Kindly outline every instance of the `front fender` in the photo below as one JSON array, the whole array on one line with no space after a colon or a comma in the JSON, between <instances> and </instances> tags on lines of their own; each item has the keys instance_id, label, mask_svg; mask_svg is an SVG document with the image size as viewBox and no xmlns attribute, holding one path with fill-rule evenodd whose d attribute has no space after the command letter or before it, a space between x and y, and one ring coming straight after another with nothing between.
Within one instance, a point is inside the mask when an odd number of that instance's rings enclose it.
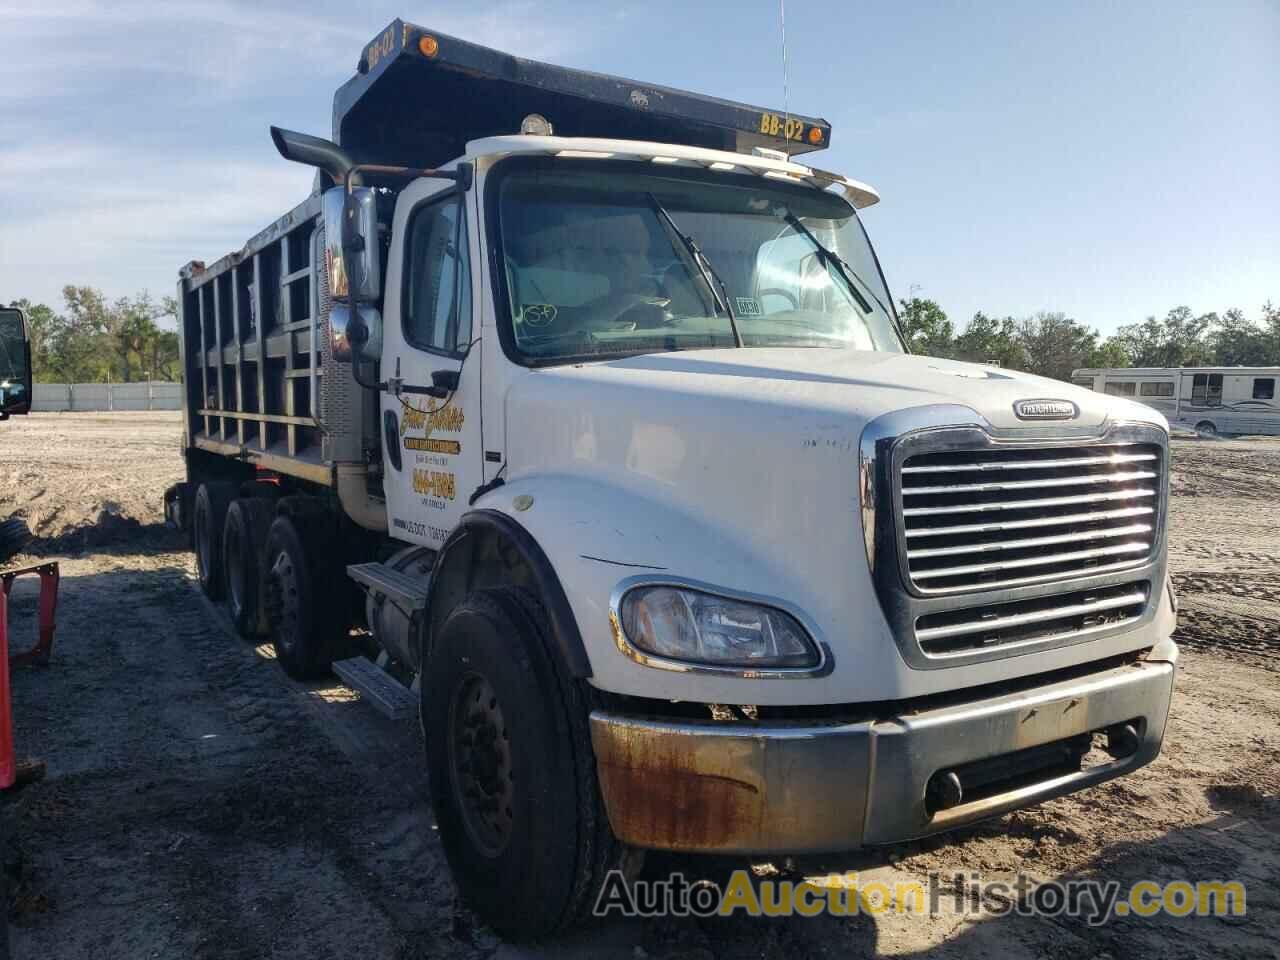
<instances>
[{"instance_id":1,"label":"front fender","mask_svg":"<svg viewBox=\"0 0 1280 960\"><path fill-rule=\"evenodd\" d=\"M772 551L660 498L591 478L559 474L523 475L479 498L475 507L503 513L533 536L563 588L590 661L591 683L610 692L670 700L770 704L827 701L836 691L827 689L827 677L758 678L671 671L643 665L626 656L616 644L610 620L610 597L622 581L647 574L698 581L730 591L778 599L778 605L800 612L816 643L831 647L818 624L830 621L833 609L795 570L783 551Z\"/></svg>"}]
</instances>

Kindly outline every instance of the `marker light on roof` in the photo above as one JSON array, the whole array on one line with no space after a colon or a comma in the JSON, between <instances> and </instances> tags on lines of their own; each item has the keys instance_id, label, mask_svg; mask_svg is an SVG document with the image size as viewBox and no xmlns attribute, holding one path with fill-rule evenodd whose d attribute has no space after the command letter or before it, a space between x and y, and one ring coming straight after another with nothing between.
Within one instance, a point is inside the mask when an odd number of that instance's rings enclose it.
<instances>
[{"instance_id":1,"label":"marker light on roof","mask_svg":"<svg viewBox=\"0 0 1280 960\"><path fill-rule=\"evenodd\" d=\"M721 172L726 171L730 171L736 169L737 165L732 163L721 161L715 161L710 164L710 169Z\"/></svg>"},{"instance_id":2,"label":"marker light on roof","mask_svg":"<svg viewBox=\"0 0 1280 960\"><path fill-rule=\"evenodd\" d=\"M676 157L660 156L655 156L651 158L651 162L658 164L662 164L667 165L676 164L680 161Z\"/></svg>"},{"instance_id":3,"label":"marker light on roof","mask_svg":"<svg viewBox=\"0 0 1280 960\"><path fill-rule=\"evenodd\" d=\"M526 135L553 136L553 126L545 117L534 112L524 117L521 124L520 133Z\"/></svg>"},{"instance_id":4,"label":"marker light on roof","mask_svg":"<svg viewBox=\"0 0 1280 960\"><path fill-rule=\"evenodd\" d=\"M823 137L823 133L820 127L814 127L809 130L808 139L811 144L816 145L821 144Z\"/></svg>"},{"instance_id":5,"label":"marker light on roof","mask_svg":"<svg viewBox=\"0 0 1280 960\"><path fill-rule=\"evenodd\" d=\"M434 37L429 35L425 35L420 38L418 45L419 53L428 58L433 58L439 53L439 41Z\"/></svg>"},{"instance_id":6,"label":"marker light on roof","mask_svg":"<svg viewBox=\"0 0 1280 960\"><path fill-rule=\"evenodd\" d=\"M577 150L561 150L556 153L556 157L565 158L588 159L607 159L614 156L613 152L601 151Z\"/></svg>"}]
</instances>

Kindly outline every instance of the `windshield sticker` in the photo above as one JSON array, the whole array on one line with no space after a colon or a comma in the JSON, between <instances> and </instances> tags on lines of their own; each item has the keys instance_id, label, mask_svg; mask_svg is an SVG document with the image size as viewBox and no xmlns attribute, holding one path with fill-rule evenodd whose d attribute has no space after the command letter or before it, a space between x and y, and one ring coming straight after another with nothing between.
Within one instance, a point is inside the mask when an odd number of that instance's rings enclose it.
<instances>
[{"instance_id":1,"label":"windshield sticker","mask_svg":"<svg viewBox=\"0 0 1280 960\"><path fill-rule=\"evenodd\" d=\"M523 322L532 327L540 327L547 326L555 320L558 312L556 306L552 304L530 304L525 306L522 315Z\"/></svg>"},{"instance_id":2,"label":"windshield sticker","mask_svg":"<svg viewBox=\"0 0 1280 960\"><path fill-rule=\"evenodd\" d=\"M743 317L758 317L762 316L762 310L759 301L753 297L736 297L736 311L738 316Z\"/></svg>"}]
</instances>

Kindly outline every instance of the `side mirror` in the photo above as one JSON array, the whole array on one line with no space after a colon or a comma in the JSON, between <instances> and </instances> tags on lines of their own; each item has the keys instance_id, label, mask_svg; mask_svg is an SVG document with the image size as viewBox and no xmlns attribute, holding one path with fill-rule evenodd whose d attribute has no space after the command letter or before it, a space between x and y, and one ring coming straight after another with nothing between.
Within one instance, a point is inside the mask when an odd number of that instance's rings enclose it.
<instances>
[{"instance_id":1,"label":"side mirror","mask_svg":"<svg viewBox=\"0 0 1280 960\"><path fill-rule=\"evenodd\" d=\"M334 302L330 308L329 325L332 355L336 361L344 363L359 361L376 361L380 359L382 348L382 319L379 311L372 306Z\"/></svg>"},{"instance_id":2,"label":"side mirror","mask_svg":"<svg viewBox=\"0 0 1280 960\"><path fill-rule=\"evenodd\" d=\"M32 400L33 378L29 337L24 314L16 308L0 309L0 420L12 414L25 414L29 412Z\"/></svg>"},{"instance_id":3,"label":"side mirror","mask_svg":"<svg viewBox=\"0 0 1280 960\"><path fill-rule=\"evenodd\" d=\"M325 254L330 296L333 301L357 304L374 302L380 297L381 249L378 234L376 194L372 188L355 187L349 193L342 187L334 187L324 192L323 213L325 232Z\"/></svg>"}]
</instances>

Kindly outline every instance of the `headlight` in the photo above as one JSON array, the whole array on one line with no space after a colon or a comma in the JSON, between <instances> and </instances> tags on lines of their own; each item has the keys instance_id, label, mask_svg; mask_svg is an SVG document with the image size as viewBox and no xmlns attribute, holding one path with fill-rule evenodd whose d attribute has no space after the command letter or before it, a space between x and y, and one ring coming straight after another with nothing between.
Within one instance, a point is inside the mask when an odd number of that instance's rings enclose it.
<instances>
[{"instance_id":1,"label":"headlight","mask_svg":"<svg viewBox=\"0 0 1280 960\"><path fill-rule=\"evenodd\" d=\"M819 653L802 626L791 615L774 608L674 586L656 585L636 587L624 596L621 606L621 624L627 640L640 651L661 657L716 666L735 667L810 668L819 665Z\"/></svg>"}]
</instances>

